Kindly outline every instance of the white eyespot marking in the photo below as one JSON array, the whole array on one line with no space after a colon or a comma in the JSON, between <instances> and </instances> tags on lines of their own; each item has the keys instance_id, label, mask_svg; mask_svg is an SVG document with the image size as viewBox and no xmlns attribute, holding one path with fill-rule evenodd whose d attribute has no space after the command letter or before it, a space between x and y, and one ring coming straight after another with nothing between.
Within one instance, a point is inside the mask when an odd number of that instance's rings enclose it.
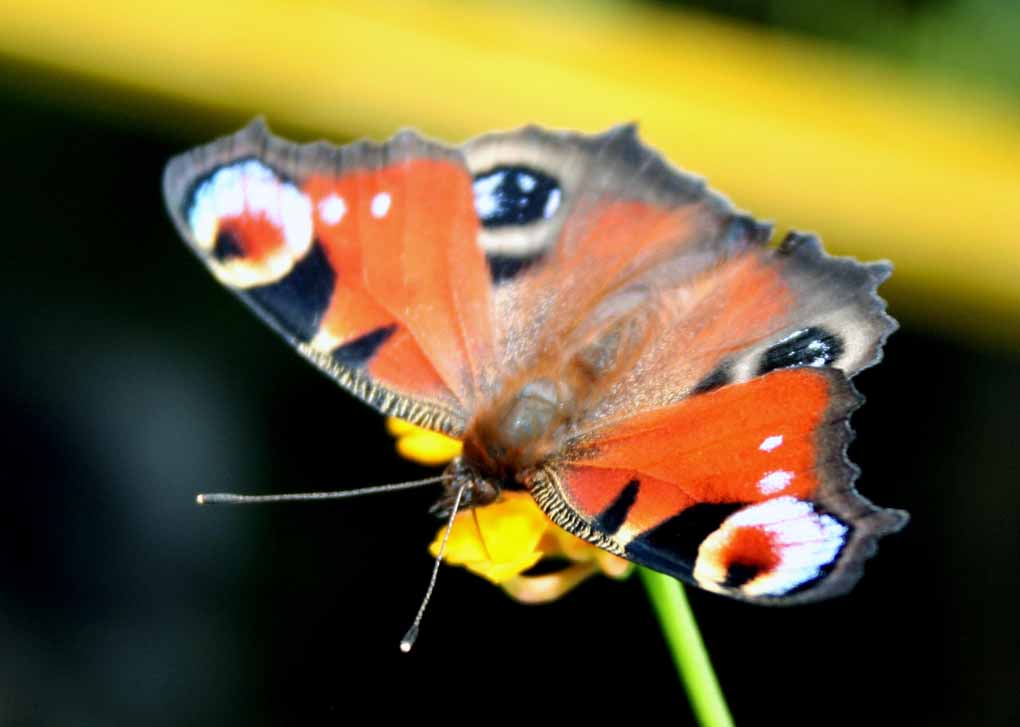
<instances>
[{"instance_id":1,"label":"white eyespot marking","mask_svg":"<svg viewBox=\"0 0 1020 727\"><path fill-rule=\"evenodd\" d=\"M285 241L290 251L295 258L299 257L305 253L311 245L313 233L312 211L310 199L293 185L285 184L277 201L279 213L281 218ZM273 211L269 215L272 220L275 213L275 208L269 208Z\"/></svg>"},{"instance_id":2,"label":"white eyespot marking","mask_svg":"<svg viewBox=\"0 0 1020 727\"><path fill-rule=\"evenodd\" d=\"M303 255L310 246L312 238L311 202L297 187L278 178L273 171L257 160L249 160L224 166L199 185L194 194L187 218L195 241L203 250L210 251L214 248L222 219L246 215L263 217L280 230L285 245L295 257Z\"/></svg>"},{"instance_id":3,"label":"white eyespot marking","mask_svg":"<svg viewBox=\"0 0 1020 727\"><path fill-rule=\"evenodd\" d=\"M385 192L379 192L371 199L371 213L374 218L381 219L388 213L392 202L390 193Z\"/></svg>"},{"instance_id":4,"label":"white eyespot marking","mask_svg":"<svg viewBox=\"0 0 1020 727\"><path fill-rule=\"evenodd\" d=\"M782 444L784 439L783 435L773 435L765 438L759 446L759 450L766 452L771 452Z\"/></svg>"},{"instance_id":5,"label":"white eyespot marking","mask_svg":"<svg viewBox=\"0 0 1020 727\"><path fill-rule=\"evenodd\" d=\"M497 192L504 180L505 172L497 172L477 179L472 183L475 209L479 218L484 219L491 217L500 209L500 197Z\"/></svg>"},{"instance_id":6,"label":"white eyespot marking","mask_svg":"<svg viewBox=\"0 0 1020 727\"><path fill-rule=\"evenodd\" d=\"M547 219L551 218L559 208L561 200L561 190L558 188L554 188L549 194L543 209L543 217Z\"/></svg>"},{"instance_id":7,"label":"white eyespot marking","mask_svg":"<svg viewBox=\"0 0 1020 727\"><path fill-rule=\"evenodd\" d=\"M244 199L242 190L240 165L235 164L220 169L208 179L201 183L195 192L188 213L188 222L195 240L203 249L211 250L214 246L221 217L240 215L244 208Z\"/></svg>"},{"instance_id":8,"label":"white eyespot marking","mask_svg":"<svg viewBox=\"0 0 1020 727\"><path fill-rule=\"evenodd\" d=\"M526 194L534 190L537 184L535 177L525 172L519 172L516 176L516 182L519 189Z\"/></svg>"},{"instance_id":9,"label":"white eyespot marking","mask_svg":"<svg viewBox=\"0 0 1020 727\"><path fill-rule=\"evenodd\" d=\"M347 207L343 198L333 192L318 202L318 212L321 220L328 225L333 226L337 225L343 218L347 211Z\"/></svg>"},{"instance_id":10,"label":"white eyespot marking","mask_svg":"<svg viewBox=\"0 0 1020 727\"><path fill-rule=\"evenodd\" d=\"M758 488L761 493L767 495L773 494L783 489L793 480L794 476L792 472L781 470L770 472L758 480Z\"/></svg>"},{"instance_id":11,"label":"white eyespot marking","mask_svg":"<svg viewBox=\"0 0 1020 727\"><path fill-rule=\"evenodd\" d=\"M823 569L836 559L847 537L848 528L830 515L816 513L811 503L788 496L782 496L742 508L725 520L721 526L704 540L700 546L693 574L698 583L711 590L723 591L732 564L751 566L760 569L738 588L745 594L751 596L780 596L818 577ZM759 538L737 538L738 533L745 528L757 530ZM757 550L749 552L742 549L741 542L757 542Z\"/></svg>"}]
</instances>

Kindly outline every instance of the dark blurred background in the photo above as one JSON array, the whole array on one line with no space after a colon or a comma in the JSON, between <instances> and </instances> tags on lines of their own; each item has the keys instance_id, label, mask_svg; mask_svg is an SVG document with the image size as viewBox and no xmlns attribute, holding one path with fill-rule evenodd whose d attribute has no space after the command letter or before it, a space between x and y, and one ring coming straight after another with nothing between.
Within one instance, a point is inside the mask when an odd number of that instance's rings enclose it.
<instances>
[{"instance_id":1,"label":"dark blurred background","mask_svg":"<svg viewBox=\"0 0 1020 727\"><path fill-rule=\"evenodd\" d=\"M264 102L217 97L220 81L201 58L223 32L256 84L262 73L300 74L293 61L240 45L216 10L181 4L182 66L144 75L152 63L120 14L143 11L113 2L96 6L92 24L40 3L13 8L0 35L0 194L5 244L1 298L8 322L0 368L0 447L4 498L0 507L0 725L333 724L393 719L478 724L513 718L527 724L620 719L694 723L639 581L594 580L553 605L525 608L462 569L446 568L414 654L400 655L396 645L419 602L431 565L425 548L438 524L426 514L433 493L413 492L339 503L271 508L197 508L197 490L289 491L386 483L431 473L396 457L382 419L318 374L214 282L177 239L158 197L161 169L170 155L238 127L256 113L285 106L285 86ZM833 602L787 610L759 609L698 592L689 595L738 724L1015 724L1020 718L1018 432L1020 428L1020 314L1009 288L924 261L940 252L912 228L943 209L922 210L904 188L902 225L888 234L886 257L907 259L887 293L903 327L888 343L885 362L856 379L869 403L854 416L861 491L879 503L911 511L910 527L887 540L854 593ZM966 109L1008 133L972 141L999 163L1020 145L1020 14L1014 5L983 0L812 3L774 0L700 0L667 4L557 4L558 21L645 32L648 12L674 23L678 39L689 26L718 28L722 46L780 37L864 63L879 94L899 98L899 82L971 93L987 102ZM418 124L417 96L394 100L386 87L365 90L349 109L330 96L331 126L281 112L276 130L302 139L391 133L390 118L366 123L376 99L404 124ZM1003 271L1018 270L1015 225L1000 240L956 238L961 272L981 256ZM469 6L408 4L420 36L456 23ZM817 230L841 253L871 255L875 243L865 224ZM538 5L485 4L485 11L519 19L514 42L526 47L529 29L548 34ZM432 90L420 122L460 139L474 122L444 121L442 90ZM986 175L990 190L1020 190L1020 166ZM543 80L471 77L455 95L462 105L466 89ZM628 108L625 101L605 111L608 119L657 117L655 108ZM495 27L466 26L481 55ZM337 69L337 84L350 86L373 69ZM557 110L517 108L546 124L565 118ZM948 192L980 227L963 185ZM918 109L918 125L938 126L937 105ZM720 156L719 169L695 168L713 179L735 174ZM376 11L368 3L334 8L363 18ZM838 98L821 124L842 128ZM734 201L763 217L776 216L735 193ZM253 4L236 17L259 19L269 5ZM795 211L801 195L794 186L781 191ZM647 79L654 66L623 70ZM1016 220L1016 196L1001 220ZM385 38L388 17L372 18ZM877 67L899 79L890 88Z\"/></svg>"}]
</instances>

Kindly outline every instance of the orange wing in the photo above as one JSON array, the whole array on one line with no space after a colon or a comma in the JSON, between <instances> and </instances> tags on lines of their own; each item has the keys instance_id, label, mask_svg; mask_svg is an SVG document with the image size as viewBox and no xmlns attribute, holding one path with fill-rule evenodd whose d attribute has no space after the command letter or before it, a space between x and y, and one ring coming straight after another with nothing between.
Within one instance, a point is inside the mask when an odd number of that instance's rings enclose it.
<instances>
[{"instance_id":1,"label":"orange wing","mask_svg":"<svg viewBox=\"0 0 1020 727\"><path fill-rule=\"evenodd\" d=\"M844 457L850 434L847 418L858 400L847 379L879 360L884 341L896 326L875 291L892 269L887 262L867 264L827 255L815 237L791 232L778 246L770 247L771 227L737 211L698 179L675 168L637 140L633 127L621 127L594 137L531 128L478 138L465 146L482 227L479 238L495 274L496 339L513 393L535 380L568 381L567 413L542 452L548 461L521 476L540 505L560 526L617 554L713 590L764 603L821 598L849 589L878 537L903 525L904 513L876 509L853 490L856 469Z\"/></svg>"},{"instance_id":2,"label":"orange wing","mask_svg":"<svg viewBox=\"0 0 1020 727\"><path fill-rule=\"evenodd\" d=\"M814 364L838 367L850 376L878 360L882 343L895 326L874 291L892 270L887 263L863 264L826 255L815 237L791 233L778 247L768 247L772 227L740 212L698 178L678 170L638 140L633 126L622 126L597 136L551 132L534 127L480 137L464 145L481 223L479 239L492 269L495 340L505 378L520 380L540 370L544 377L565 379L580 365L595 384L575 417L580 429L674 403L696 392L750 379L776 365Z\"/></svg>"},{"instance_id":3,"label":"orange wing","mask_svg":"<svg viewBox=\"0 0 1020 727\"><path fill-rule=\"evenodd\" d=\"M805 367L775 371L746 383L728 386L619 422L571 443L560 458L533 473L532 492L539 505L561 526L619 555L707 589L748 600L771 603L821 599L848 590L859 577L862 561L872 553L877 537L900 528L907 518L901 511L877 509L852 488L857 470L844 459L851 433L846 419L861 400L843 374L833 369Z\"/></svg>"},{"instance_id":4,"label":"orange wing","mask_svg":"<svg viewBox=\"0 0 1020 727\"><path fill-rule=\"evenodd\" d=\"M472 180L460 154L405 131L381 146L365 142L337 148L324 143L296 145L272 136L258 120L240 132L172 160L164 176L165 200L181 233L216 276L317 365L358 396L387 413L451 434L460 433L481 397L493 356L491 285L483 251L477 246L478 220L473 207Z\"/></svg>"},{"instance_id":5,"label":"orange wing","mask_svg":"<svg viewBox=\"0 0 1020 727\"><path fill-rule=\"evenodd\" d=\"M654 309L653 290L684 285L768 236L768 228L737 212L698 178L681 172L638 141L634 126L623 126L592 136L527 127L515 132L491 134L469 141L463 150L475 180L475 200L481 223L479 241L493 270L496 337L507 378L534 369L551 349L565 353L584 349L608 334L622 317Z\"/></svg>"},{"instance_id":6,"label":"orange wing","mask_svg":"<svg viewBox=\"0 0 1020 727\"><path fill-rule=\"evenodd\" d=\"M547 132L534 127L476 138L460 148L447 147L404 131L383 144L361 142L338 148L324 143L297 145L272 136L258 120L240 132L173 159L164 176L164 197L179 230L212 272L306 356L357 395L383 411L447 433L460 434L481 406L553 348L572 353L598 346L621 318L638 311L648 332L656 327L646 312L664 309L648 294L650 277L656 289L677 289L760 244L769 229L736 212L699 179L679 172L638 142L633 127L621 127L597 136ZM613 369L620 375L637 359L638 347L616 353Z\"/></svg>"}]
</instances>

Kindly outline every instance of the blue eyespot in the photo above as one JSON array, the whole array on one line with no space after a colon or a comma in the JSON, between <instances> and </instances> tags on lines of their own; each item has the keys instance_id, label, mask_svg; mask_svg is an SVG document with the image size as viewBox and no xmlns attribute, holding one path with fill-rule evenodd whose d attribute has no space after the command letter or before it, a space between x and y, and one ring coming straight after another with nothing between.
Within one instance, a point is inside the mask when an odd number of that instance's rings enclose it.
<instances>
[{"instance_id":1,"label":"blue eyespot","mask_svg":"<svg viewBox=\"0 0 1020 727\"><path fill-rule=\"evenodd\" d=\"M494 228L515 225L524 225L553 217L558 209L562 200L562 190L557 180L539 171L524 166L500 166L474 177L473 188L475 209L484 228Z\"/></svg>"}]
</instances>

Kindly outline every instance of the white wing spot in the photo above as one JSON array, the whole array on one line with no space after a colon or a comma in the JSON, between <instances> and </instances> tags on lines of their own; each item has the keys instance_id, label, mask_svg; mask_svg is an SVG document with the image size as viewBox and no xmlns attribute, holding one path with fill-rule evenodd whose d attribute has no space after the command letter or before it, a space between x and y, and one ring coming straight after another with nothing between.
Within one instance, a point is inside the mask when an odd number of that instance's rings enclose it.
<instances>
[{"instance_id":1,"label":"white wing spot","mask_svg":"<svg viewBox=\"0 0 1020 727\"><path fill-rule=\"evenodd\" d=\"M760 451L771 452L782 444L784 439L783 435L773 435L765 438L759 446Z\"/></svg>"},{"instance_id":2,"label":"white wing spot","mask_svg":"<svg viewBox=\"0 0 1020 727\"><path fill-rule=\"evenodd\" d=\"M758 483L758 488L761 493L765 495L769 495L777 492L783 489L793 480L794 476L792 472L782 470L778 470L769 473L762 477Z\"/></svg>"},{"instance_id":3,"label":"white wing spot","mask_svg":"<svg viewBox=\"0 0 1020 727\"><path fill-rule=\"evenodd\" d=\"M332 193L321 200L318 205L319 216L323 222L331 226L337 225L343 218L348 210L344 198Z\"/></svg>"},{"instance_id":4,"label":"white wing spot","mask_svg":"<svg viewBox=\"0 0 1020 727\"><path fill-rule=\"evenodd\" d=\"M389 211L391 204L391 194L384 192L380 192L373 197L371 201L371 213L374 218L383 218Z\"/></svg>"}]
</instances>

